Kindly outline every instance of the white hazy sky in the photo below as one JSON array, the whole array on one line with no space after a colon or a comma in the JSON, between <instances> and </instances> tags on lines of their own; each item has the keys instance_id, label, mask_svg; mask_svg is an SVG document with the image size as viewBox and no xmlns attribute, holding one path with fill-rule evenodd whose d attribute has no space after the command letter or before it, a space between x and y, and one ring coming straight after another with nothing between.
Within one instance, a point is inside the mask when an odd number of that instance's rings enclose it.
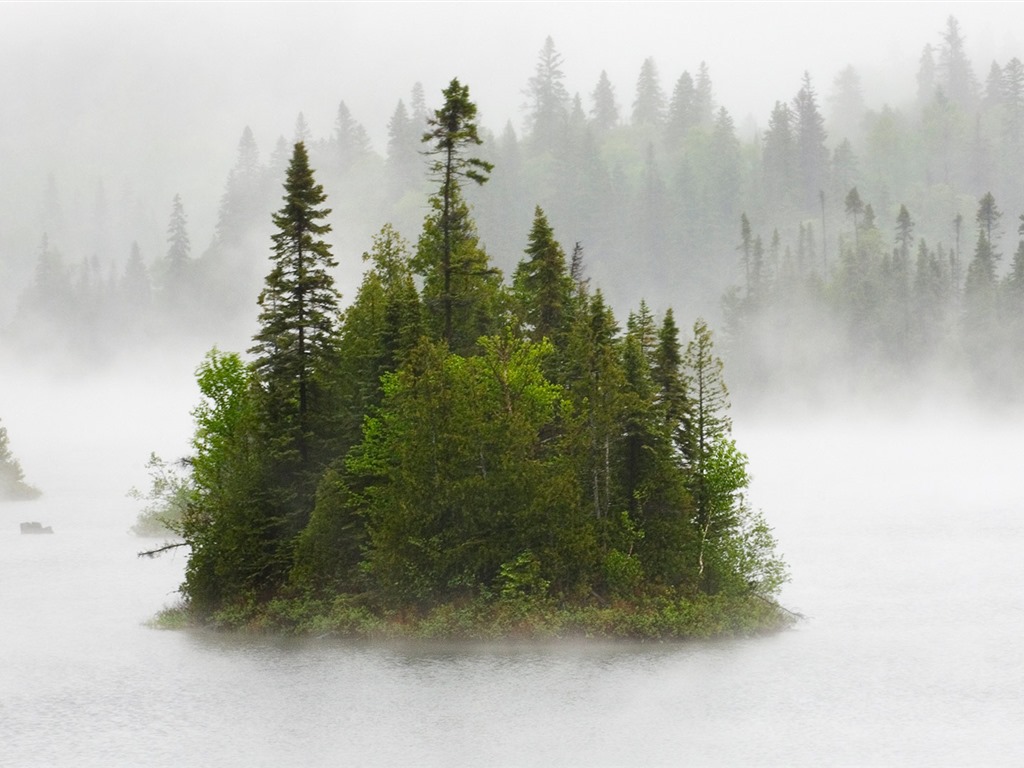
<instances>
[{"instance_id":1,"label":"white hazy sky","mask_svg":"<svg viewBox=\"0 0 1024 768\"><path fill-rule=\"evenodd\" d=\"M156 3L0 3L0 164L5 170L9 200L12 188L41 189L49 172L64 180L102 178L109 189L155 183L167 201L179 190L187 200L219 195L243 127L250 125L262 150L269 153L279 134L291 138L297 114L302 110L315 136L329 135L340 100L365 125L380 150L390 114L416 81L423 82L430 104L452 76L468 83L485 125L499 132L508 119L521 126L523 93L546 35L551 35L563 59L568 89L583 95L585 107L602 68L607 72L627 113L642 60L653 56L668 94L679 75L707 61L717 99L742 127L749 116L763 127L774 100L792 98L806 68L825 97L837 72L849 63L859 69L870 107L909 97L923 44L938 44L947 16L956 15L981 79L992 61L1024 56L1024 3L818 3L588 2Z\"/></svg>"}]
</instances>

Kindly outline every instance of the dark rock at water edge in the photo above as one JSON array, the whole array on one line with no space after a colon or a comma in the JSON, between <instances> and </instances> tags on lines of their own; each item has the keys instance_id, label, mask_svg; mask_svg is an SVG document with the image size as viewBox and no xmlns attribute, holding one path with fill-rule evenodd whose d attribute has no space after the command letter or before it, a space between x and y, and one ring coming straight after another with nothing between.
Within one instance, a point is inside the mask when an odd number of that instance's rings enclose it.
<instances>
[{"instance_id":1,"label":"dark rock at water edge","mask_svg":"<svg viewBox=\"0 0 1024 768\"><path fill-rule=\"evenodd\" d=\"M49 526L44 526L38 522L22 522L20 525L21 534L53 534L53 529Z\"/></svg>"}]
</instances>

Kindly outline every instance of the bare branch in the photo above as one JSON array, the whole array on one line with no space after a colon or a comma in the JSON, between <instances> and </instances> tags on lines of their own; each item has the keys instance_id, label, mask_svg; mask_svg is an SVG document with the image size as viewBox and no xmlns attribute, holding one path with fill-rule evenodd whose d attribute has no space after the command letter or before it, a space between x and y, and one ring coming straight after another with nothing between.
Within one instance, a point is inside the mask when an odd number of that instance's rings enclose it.
<instances>
[{"instance_id":1,"label":"bare branch","mask_svg":"<svg viewBox=\"0 0 1024 768\"><path fill-rule=\"evenodd\" d=\"M188 546L189 543L185 541L173 543L168 543L154 549L138 552L137 557L145 557L152 558L166 551L183 546Z\"/></svg>"}]
</instances>

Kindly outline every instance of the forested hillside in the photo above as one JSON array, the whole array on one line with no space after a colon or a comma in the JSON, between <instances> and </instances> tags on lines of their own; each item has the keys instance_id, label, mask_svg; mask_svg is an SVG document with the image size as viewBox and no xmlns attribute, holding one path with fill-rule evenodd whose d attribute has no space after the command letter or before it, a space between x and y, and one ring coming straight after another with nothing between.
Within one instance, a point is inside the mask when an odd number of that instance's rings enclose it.
<instances>
[{"instance_id":1,"label":"forested hillside","mask_svg":"<svg viewBox=\"0 0 1024 768\"><path fill-rule=\"evenodd\" d=\"M570 93L556 40L542 40L532 77L523 86L525 124L481 125L481 159L494 165L487 188L465 190L490 261L508 273L515 268L537 204L566 243L584 252L589 277L602 286L609 304L621 313L644 297L658 311L671 306L708 317L720 333L737 391L745 395L803 388L875 391L939 376L960 390L1006 400L1019 390L1024 247L1019 246L1018 218L1024 211L1024 191L1018 182L1024 162L1024 66L1016 56L1005 61L968 61L964 31L952 17L936 40L922 40L913 100L869 109L856 68L810 74L781 92L762 129L736 120L716 99L713 70L698 60L688 72L660 72L654 59L643 60L631 87L615 86L603 72L587 93ZM314 133L300 113L291 137L260 136L241 125L235 165L227 176L213 237L198 243L188 224L189 199L109 201L102 185L83 199L62 196L59 175L40 180L44 212L34 227L36 248L3 253L3 349L13 359L71 356L103 361L175 339L236 344L252 333L252 303L268 266L271 219L294 142L302 140L332 202L331 234L343 304L353 296L364 269L358 257L385 222L412 241L431 212L421 139L434 101L417 84L396 97L384 147L372 147L366 130L341 100L330 132Z\"/></svg>"}]
</instances>

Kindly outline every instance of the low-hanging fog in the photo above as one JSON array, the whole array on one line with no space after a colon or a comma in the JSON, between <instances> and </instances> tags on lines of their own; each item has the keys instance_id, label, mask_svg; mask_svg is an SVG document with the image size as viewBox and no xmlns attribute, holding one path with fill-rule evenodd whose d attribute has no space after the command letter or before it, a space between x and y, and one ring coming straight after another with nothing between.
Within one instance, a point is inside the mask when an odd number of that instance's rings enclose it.
<instances>
[{"instance_id":1,"label":"low-hanging fog","mask_svg":"<svg viewBox=\"0 0 1024 768\"><path fill-rule=\"evenodd\" d=\"M186 763L291 757L288 737L250 753L275 728L307 743L306 765L327 765L341 753L363 762L518 764L673 764L689 753L697 764L911 764L1015 764L1024 752L1013 725L1024 716L1020 685L1022 499L1018 474L1024 381L1024 12L1015 3L611 3L0 3L0 424L39 501L0 504L0 615L16 617L0 649L22 662L0 685L0 720L17 712L13 754L20 764ZM621 325L643 300L657 318L673 307L684 346L695 318L707 317L725 365L737 446L750 458L750 500L773 526L792 578L780 601L806 618L791 634L752 642L666 649L389 651L309 645L153 633L139 625L174 598L185 555L155 564L133 559L148 542L127 535L141 504L125 494L146 485L150 451L171 461L189 453L197 366L209 348L243 352L250 346L289 146L302 137L327 196L342 304L354 297L373 236L389 221L415 246L432 188L420 150L424 119L452 77L470 86L493 175L487 185L467 191L483 244L507 280L523 255L535 206L544 208L566 252L581 244L586 278L607 296ZM136 711L147 740L133 745L74 712L101 712L109 723ZM537 88L546 49L557 94L550 124L541 119ZM802 138L797 112L810 98L821 120L819 139ZM32 727L55 710L68 717L66 737L52 740ZM17 522L39 519L57 530L49 542L17 536ZM605 72L618 116L602 124L596 94ZM44 679L38 669L55 657L63 678ZM360 690L362 707L348 707L340 691ZM508 693L528 678L531 700ZM702 72L710 101L697 105ZM259 674L282 684L264 691Z\"/></svg>"},{"instance_id":2,"label":"low-hanging fog","mask_svg":"<svg viewBox=\"0 0 1024 768\"><path fill-rule=\"evenodd\" d=\"M352 298L372 236L387 221L415 243L430 190L418 141L422 120L452 76L468 84L480 108L484 155L496 165L491 184L470 191L481 236L494 263L509 276L522 254L534 205L542 205L564 246L583 245L586 273L623 316L643 298L656 313L672 305L680 318L708 317L719 334L738 398L783 392L817 399L933 381L967 396L976 384L1005 399L1020 374L1014 309L1003 307L991 334L984 318L964 324L962 295L976 243L976 213L983 194L992 193L1000 215L993 239L996 278L1010 277L1023 199L1017 179L1016 77L1018 12L1011 4L903 4L863 8L856 4L543 4L355 4L54 5L14 4L3 7L0 88L6 109L0 144L4 181L0 194L0 352L20 361L45 357L105 362L146 344L243 347L252 333L254 299L265 273L270 214L279 202L285 149L295 138L306 138L331 205L340 289ZM179 286L169 273L169 222L181 210L190 276ZM797 100L806 92L822 130L808 150L799 135ZM540 108L538 79L548 39L555 104ZM617 117L598 121L595 99L604 72ZM902 205L910 216L901 257L889 259ZM699 104L679 97L684 79L708 98ZM543 132L543 110L560 113L558 135ZM870 217L851 212L847 196L855 188ZM788 124L779 130L778 107L789 108ZM645 118L636 108L651 103L658 112Z\"/></svg>"}]
</instances>

